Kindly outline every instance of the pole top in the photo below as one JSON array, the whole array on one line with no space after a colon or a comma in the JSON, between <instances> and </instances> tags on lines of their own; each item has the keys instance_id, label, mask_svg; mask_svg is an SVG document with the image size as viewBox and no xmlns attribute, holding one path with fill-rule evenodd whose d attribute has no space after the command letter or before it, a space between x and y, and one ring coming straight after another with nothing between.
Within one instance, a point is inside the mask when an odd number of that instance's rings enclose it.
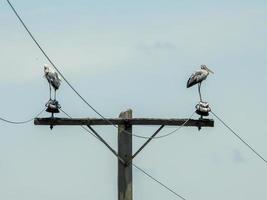
<instances>
[{"instance_id":1,"label":"pole top","mask_svg":"<svg viewBox=\"0 0 267 200\"><path fill-rule=\"evenodd\" d=\"M132 109L127 109L127 110L120 113L119 118L132 118L132 113L133 113Z\"/></svg>"}]
</instances>

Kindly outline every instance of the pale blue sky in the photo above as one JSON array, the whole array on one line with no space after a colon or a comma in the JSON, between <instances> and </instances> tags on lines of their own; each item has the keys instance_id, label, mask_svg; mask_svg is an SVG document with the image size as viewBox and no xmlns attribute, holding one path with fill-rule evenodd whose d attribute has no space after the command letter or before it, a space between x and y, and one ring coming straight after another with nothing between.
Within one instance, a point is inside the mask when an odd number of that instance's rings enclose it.
<instances>
[{"instance_id":1,"label":"pale blue sky","mask_svg":"<svg viewBox=\"0 0 267 200\"><path fill-rule=\"evenodd\" d=\"M266 62L267 38L267 1L188 1L182 0L112 1L108 0L92 1L64 1L60 0L36 1L22 1L12 0L14 5L38 40L62 72L86 99L106 117L116 117L122 111L132 107L135 117L187 117L191 115L198 100L197 88L185 89L185 83L194 70L198 69L200 64L207 64L216 74L209 76L202 89L204 99L208 101L215 112L267 159L266 139L266 111L267 91L264 74L267 73ZM78 127L55 127L52 132L46 127L35 126L31 123L26 125L16 126L0 122L0 199L11 200L57 200L84 199L111 200L117 199L117 160L102 144ZM229 199L240 200L267 199L267 181L266 165L232 135L219 121L215 120L215 128L203 128L200 133L194 128L184 128L171 137L154 141L136 158L135 163L168 185L189 200L222 200ZM48 84L44 78L42 65L47 61L31 40L17 20L5 1L0 1L0 49L1 61L0 88L2 96L0 116L13 120L22 120L31 117L42 109L48 98ZM157 200L167 199L174 200L174 196L134 169L134 200L152 199ZM97 117L63 82L58 95L60 103L67 112L76 117ZM116 148L116 130L112 128L97 128L100 133ZM158 127L134 127L135 133L149 135ZM144 142L139 139L134 139L134 150ZM163 133L173 130L167 127Z\"/></svg>"}]
</instances>

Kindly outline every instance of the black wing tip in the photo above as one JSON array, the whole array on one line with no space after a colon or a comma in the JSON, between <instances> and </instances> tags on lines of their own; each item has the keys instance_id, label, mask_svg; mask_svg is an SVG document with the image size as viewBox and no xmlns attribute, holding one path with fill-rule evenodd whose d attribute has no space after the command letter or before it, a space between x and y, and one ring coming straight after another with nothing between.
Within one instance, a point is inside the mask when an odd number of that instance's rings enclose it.
<instances>
[{"instance_id":1,"label":"black wing tip","mask_svg":"<svg viewBox=\"0 0 267 200\"><path fill-rule=\"evenodd\" d=\"M187 82L186 88L187 87L188 88L192 86L193 85L191 81L190 83L190 78Z\"/></svg>"}]
</instances>

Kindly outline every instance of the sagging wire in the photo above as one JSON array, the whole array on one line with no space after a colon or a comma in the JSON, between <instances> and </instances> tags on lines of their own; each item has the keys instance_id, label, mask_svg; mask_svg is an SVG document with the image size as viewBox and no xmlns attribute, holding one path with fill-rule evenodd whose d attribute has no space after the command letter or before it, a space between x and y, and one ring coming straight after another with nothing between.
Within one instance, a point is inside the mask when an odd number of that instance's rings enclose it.
<instances>
[{"instance_id":1,"label":"sagging wire","mask_svg":"<svg viewBox=\"0 0 267 200\"><path fill-rule=\"evenodd\" d=\"M45 108L43 109L34 117L27 120L21 121L14 121L8 120L4 118L0 117L0 120L3 121L7 123L14 124L23 124L28 123L32 121L36 118L40 116L45 110Z\"/></svg>"}]
</instances>

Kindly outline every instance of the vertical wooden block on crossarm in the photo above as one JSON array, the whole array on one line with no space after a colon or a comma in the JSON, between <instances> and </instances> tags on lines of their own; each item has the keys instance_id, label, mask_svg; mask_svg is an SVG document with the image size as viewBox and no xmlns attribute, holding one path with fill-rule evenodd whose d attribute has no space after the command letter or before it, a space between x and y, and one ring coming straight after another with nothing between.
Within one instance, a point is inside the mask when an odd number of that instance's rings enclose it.
<instances>
[{"instance_id":1,"label":"vertical wooden block on crossarm","mask_svg":"<svg viewBox=\"0 0 267 200\"><path fill-rule=\"evenodd\" d=\"M132 164L131 162L126 165L124 164L119 160L118 161L118 200L132 200L133 198L132 174ZM132 125L126 122L128 121L126 120L125 124L121 125L118 126L118 154L126 163L131 159L132 155ZM127 111L120 113L119 118L122 118L127 119L132 118L132 110L127 110Z\"/></svg>"}]
</instances>

